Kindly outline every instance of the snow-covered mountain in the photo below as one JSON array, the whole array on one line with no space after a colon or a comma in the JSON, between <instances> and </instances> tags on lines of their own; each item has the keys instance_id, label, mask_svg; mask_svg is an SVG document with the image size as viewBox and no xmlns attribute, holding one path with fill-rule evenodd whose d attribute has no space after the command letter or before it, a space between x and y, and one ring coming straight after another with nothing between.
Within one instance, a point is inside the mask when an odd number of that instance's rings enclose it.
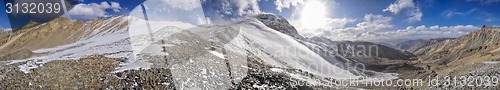
<instances>
[{"instance_id":1,"label":"snow-covered mountain","mask_svg":"<svg viewBox=\"0 0 500 90\"><path fill-rule=\"evenodd\" d=\"M139 18L122 16L85 22L57 19L51 22L40 24L36 24L32 27L25 30L18 30L15 36L20 38L9 39L1 47L14 47L8 50L15 51L27 46L35 55L25 59L4 61L11 65L19 64L18 68L25 73L33 72L33 69L43 67L45 63L57 60L76 60L95 55L101 55L107 58L119 58L123 59L112 73L120 73L135 70L144 70L161 68L168 69L175 84L175 88L182 89L204 88L211 89L232 88L243 85L255 74L259 75L266 74L261 72L279 73L284 76L311 84L335 87L326 79L356 79L353 82L390 80L396 78L395 74L378 72L367 70L355 60L347 58L340 54L330 52L339 50L338 44L325 41L304 38L282 17L270 14L262 14L232 24L212 26L197 26L186 23L161 21L147 21ZM66 37L60 41L49 41L53 44L40 46L36 44L16 43L28 39L43 40L56 40L56 37ZM273 86L257 84L253 81L252 88L261 87L268 88ZM41 32L56 32L58 29L60 34L45 34ZM23 44L23 47L15 47ZM9 55L4 51L3 55ZM31 38L40 36L44 37L36 38ZM150 29L152 33L148 33Z\"/></svg>"},{"instance_id":2,"label":"snow-covered mountain","mask_svg":"<svg viewBox=\"0 0 500 90\"><path fill-rule=\"evenodd\" d=\"M254 17L268 27L278 31L285 34L293 37L299 39L304 39L304 37L300 35L299 34L295 28L284 18L283 17L272 14L261 14L254 16Z\"/></svg>"}]
</instances>

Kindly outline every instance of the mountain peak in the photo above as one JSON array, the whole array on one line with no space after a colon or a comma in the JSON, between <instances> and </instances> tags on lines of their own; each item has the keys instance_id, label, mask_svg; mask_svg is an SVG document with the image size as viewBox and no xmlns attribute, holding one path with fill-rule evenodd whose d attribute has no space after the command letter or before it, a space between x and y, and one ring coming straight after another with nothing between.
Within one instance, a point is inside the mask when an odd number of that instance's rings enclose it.
<instances>
[{"instance_id":1,"label":"mountain peak","mask_svg":"<svg viewBox=\"0 0 500 90\"><path fill-rule=\"evenodd\" d=\"M289 23L286 19L280 16L272 14L261 14L254 16L254 17L268 27L280 32L291 36L296 38L300 38L303 39L303 37L302 36L298 34L297 30L290 24Z\"/></svg>"},{"instance_id":2,"label":"mountain peak","mask_svg":"<svg viewBox=\"0 0 500 90\"><path fill-rule=\"evenodd\" d=\"M492 27L484 25L483 26L481 29L482 30L493 30L500 31L500 27Z\"/></svg>"},{"instance_id":3,"label":"mountain peak","mask_svg":"<svg viewBox=\"0 0 500 90\"><path fill-rule=\"evenodd\" d=\"M30 20L28 23L28 25L31 25L38 24L38 22L32 21Z\"/></svg>"},{"instance_id":4,"label":"mountain peak","mask_svg":"<svg viewBox=\"0 0 500 90\"><path fill-rule=\"evenodd\" d=\"M35 26L40 24L40 23L30 20L26 25L21 28L27 28Z\"/></svg>"}]
</instances>

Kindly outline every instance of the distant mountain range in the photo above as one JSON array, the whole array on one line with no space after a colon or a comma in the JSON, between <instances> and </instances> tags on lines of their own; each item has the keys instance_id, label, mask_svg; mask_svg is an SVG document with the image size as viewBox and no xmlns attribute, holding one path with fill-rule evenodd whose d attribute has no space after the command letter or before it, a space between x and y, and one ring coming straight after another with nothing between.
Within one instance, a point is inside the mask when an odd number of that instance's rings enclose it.
<instances>
[{"instance_id":1,"label":"distant mountain range","mask_svg":"<svg viewBox=\"0 0 500 90\"><path fill-rule=\"evenodd\" d=\"M430 39L426 40L422 39L414 40L410 40L399 43L396 43L393 47L400 50L405 50L411 52L413 52L427 46L429 46L433 44L439 43L446 40L451 40L455 38L438 38L436 39Z\"/></svg>"}]
</instances>

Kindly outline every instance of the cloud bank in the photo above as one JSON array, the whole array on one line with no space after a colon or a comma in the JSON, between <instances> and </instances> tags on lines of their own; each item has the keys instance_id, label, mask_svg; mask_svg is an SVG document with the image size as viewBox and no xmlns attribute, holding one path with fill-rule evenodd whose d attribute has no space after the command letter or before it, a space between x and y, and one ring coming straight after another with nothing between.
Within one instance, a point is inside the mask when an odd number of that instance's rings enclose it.
<instances>
[{"instance_id":1,"label":"cloud bank","mask_svg":"<svg viewBox=\"0 0 500 90\"><path fill-rule=\"evenodd\" d=\"M11 31L13 29L9 28L0 28L0 30L5 31Z\"/></svg>"},{"instance_id":2,"label":"cloud bank","mask_svg":"<svg viewBox=\"0 0 500 90\"><path fill-rule=\"evenodd\" d=\"M108 17L111 16L107 14L106 10L112 10L115 12L119 12L121 9L120 4L116 2L109 2L111 3L105 2L100 2L102 3L97 4L99 3L80 4L77 5L67 13L63 16L71 19L84 20L91 20L100 18L104 17Z\"/></svg>"},{"instance_id":3,"label":"cloud bank","mask_svg":"<svg viewBox=\"0 0 500 90\"><path fill-rule=\"evenodd\" d=\"M276 7L277 5L276 9L279 11L283 11L281 10L285 8L290 8L296 6L304 4L304 0L276 0L275 3Z\"/></svg>"},{"instance_id":4,"label":"cloud bank","mask_svg":"<svg viewBox=\"0 0 500 90\"><path fill-rule=\"evenodd\" d=\"M339 41L346 40L350 40L354 41L358 40L365 41L371 41L376 42L385 41L402 40L421 39L444 38L452 38L461 36L466 34L472 31L480 29L481 28L471 25L467 25L445 26L441 26L435 25L430 27L423 25L415 27L413 26L408 26L403 29L394 29L392 24L389 23L391 18L380 15L366 14L363 22L359 23L354 27L350 27L322 32L319 36L330 38L330 39Z\"/></svg>"}]
</instances>

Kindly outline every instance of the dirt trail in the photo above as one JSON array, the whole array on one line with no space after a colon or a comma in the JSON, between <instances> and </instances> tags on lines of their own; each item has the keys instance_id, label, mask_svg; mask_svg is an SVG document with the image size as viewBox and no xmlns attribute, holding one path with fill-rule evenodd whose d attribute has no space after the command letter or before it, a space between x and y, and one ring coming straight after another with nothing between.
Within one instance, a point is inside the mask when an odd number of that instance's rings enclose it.
<instances>
[{"instance_id":1,"label":"dirt trail","mask_svg":"<svg viewBox=\"0 0 500 90\"><path fill-rule=\"evenodd\" d=\"M22 33L12 38L8 41L6 41L8 42L0 46L0 50L2 50L8 46L13 43L19 38L25 34L26 33Z\"/></svg>"}]
</instances>

